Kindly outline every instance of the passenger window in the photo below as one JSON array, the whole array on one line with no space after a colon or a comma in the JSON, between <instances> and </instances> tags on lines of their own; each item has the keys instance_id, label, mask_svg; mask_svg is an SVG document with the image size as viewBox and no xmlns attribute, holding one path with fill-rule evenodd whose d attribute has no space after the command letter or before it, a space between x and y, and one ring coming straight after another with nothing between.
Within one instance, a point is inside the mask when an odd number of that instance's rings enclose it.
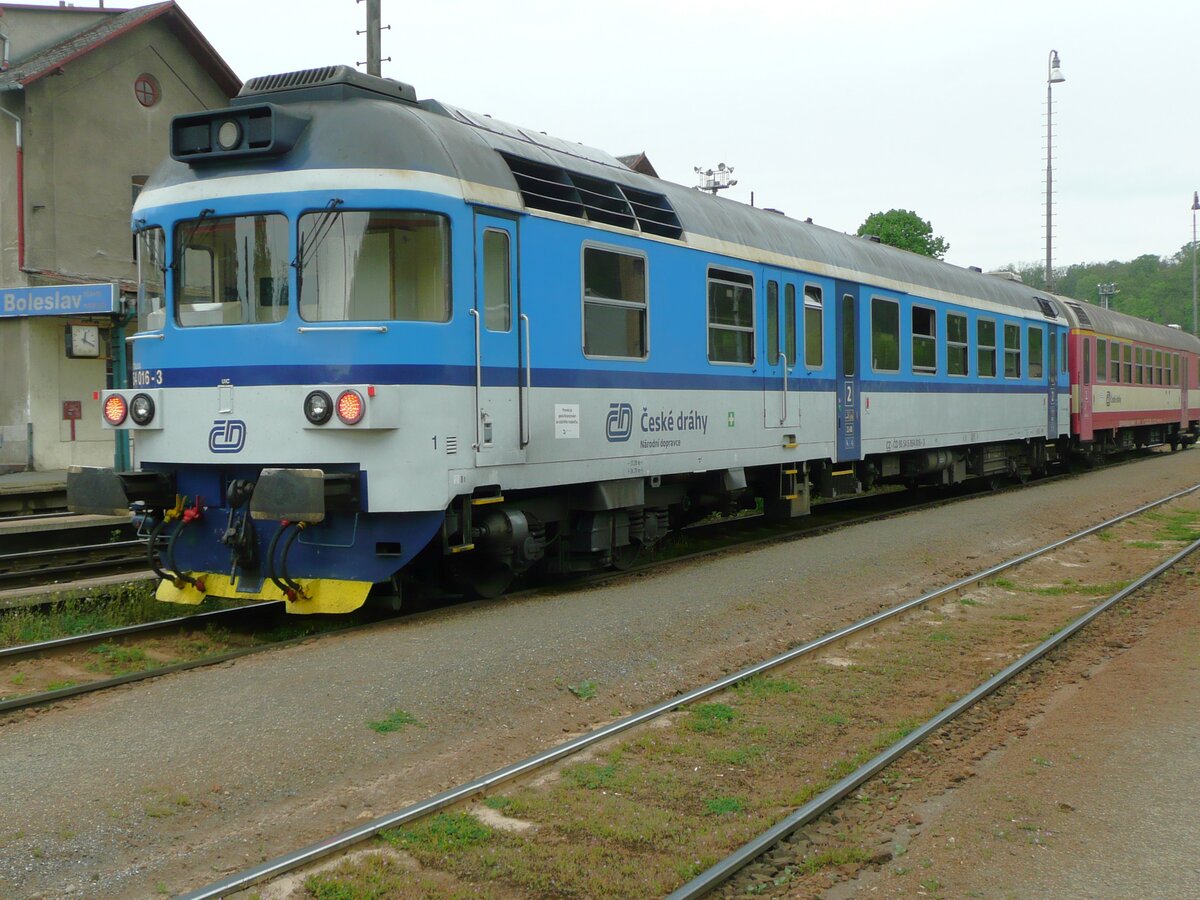
<instances>
[{"instance_id":1,"label":"passenger window","mask_svg":"<svg viewBox=\"0 0 1200 900\"><path fill-rule=\"evenodd\" d=\"M708 273L708 359L713 362L723 362L750 365L754 362L754 320L753 277L747 274L714 268L709 268Z\"/></svg>"},{"instance_id":2,"label":"passenger window","mask_svg":"<svg viewBox=\"0 0 1200 900\"><path fill-rule=\"evenodd\" d=\"M953 313L947 313L947 370L949 375L964 376L969 374L968 333L967 316Z\"/></svg>"},{"instance_id":3,"label":"passenger window","mask_svg":"<svg viewBox=\"0 0 1200 900\"><path fill-rule=\"evenodd\" d=\"M488 229L483 236L485 323L487 330L495 332L508 332L511 327L511 283L509 237L507 231Z\"/></svg>"},{"instance_id":4,"label":"passenger window","mask_svg":"<svg viewBox=\"0 0 1200 900\"><path fill-rule=\"evenodd\" d=\"M1162 352L1157 350L1153 352L1155 353L1154 360L1156 380L1156 385L1162 385L1164 382L1162 364Z\"/></svg>"},{"instance_id":5,"label":"passenger window","mask_svg":"<svg viewBox=\"0 0 1200 900\"><path fill-rule=\"evenodd\" d=\"M1042 327L1030 326L1028 334L1029 343L1028 362L1028 378L1041 380L1044 373L1043 344L1044 331Z\"/></svg>"},{"instance_id":6,"label":"passenger window","mask_svg":"<svg viewBox=\"0 0 1200 900\"><path fill-rule=\"evenodd\" d=\"M1009 324L1004 325L1005 345L1005 378L1021 378L1021 326L1016 324Z\"/></svg>"},{"instance_id":7,"label":"passenger window","mask_svg":"<svg viewBox=\"0 0 1200 900\"><path fill-rule=\"evenodd\" d=\"M912 330L912 367L915 374L937 374L936 311L928 308L915 306L911 310Z\"/></svg>"},{"instance_id":8,"label":"passenger window","mask_svg":"<svg viewBox=\"0 0 1200 900\"><path fill-rule=\"evenodd\" d=\"M788 367L794 367L798 362L797 356L796 311L796 289L794 284L786 284L785 289L784 328L784 342Z\"/></svg>"},{"instance_id":9,"label":"passenger window","mask_svg":"<svg viewBox=\"0 0 1200 900\"><path fill-rule=\"evenodd\" d=\"M875 372L899 372L899 343L900 337L899 306L898 302L873 296L871 310L872 348L872 367Z\"/></svg>"},{"instance_id":10,"label":"passenger window","mask_svg":"<svg viewBox=\"0 0 1200 900\"><path fill-rule=\"evenodd\" d=\"M768 361L771 366L779 363L780 354L779 327L779 298L778 283L773 280L767 282L767 337Z\"/></svg>"},{"instance_id":11,"label":"passenger window","mask_svg":"<svg viewBox=\"0 0 1200 900\"><path fill-rule=\"evenodd\" d=\"M1098 338L1096 345L1096 382L1103 383L1107 381L1107 373L1108 369L1107 356L1107 341Z\"/></svg>"},{"instance_id":12,"label":"passenger window","mask_svg":"<svg viewBox=\"0 0 1200 900\"><path fill-rule=\"evenodd\" d=\"M992 378L996 376L996 324L993 320L980 319L977 323L977 343L978 373L980 377Z\"/></svg>"},{"instance_id":13,"label":"passenger window","mask_svg":"<svg viewBox=\"0 0 1200 900\"><path fill-rule=\"evenodd\" d=\"M1116 342L1111 342L1110 347L1110 381L1113 383L1119 383L1121 379L1120 348L1120 344Z\"/></svg>"},{"instance_id":14,"label":"passenger window","mask_svg":"<svg viewBox=\"0 0 1200 900\"><path fill-rule=\"evenodd\" d=\"M1143 351L1141 347L1136 347L1134 350L1134 383L1140 385L1144 383Z\"/></svg>"},{"instance_id":15,"label":"passenger window","mask_svg":"<svg viewBox=\"0 0 1200 900\"><path fill-rule=\"evenodd\" d=\"M804 318L805 364L808 369L819 369L823 367L823 296L821 287L813 285L804 285Z\"/></svg>"},{"instance_id":16,"label":"passenger window","mask_svg":"<svg viewBox=\"0 0 1200 900\"><path fill-rule=\"evenodd\" d=\"M1123 364L1123 382L1131 385L1134 381L1133 375L1132 352L1132 346L1128 344L1122 344Z\"/></svg>"},{"instance_id":17,"label":"passenger window","mask_svg":"<svg viewBox=\"0 0 1200 900\"><path fill-rule=\"evenodd\" d=\"M450 320L450 227L448 217L433 213L402 211L344 211L329 209L300 216L300 315L307 321L391 320L445 322Z\"/></svg>"},{"instance_id":18,"label":"passenger window","mask_svg":"<svg viewBox=\"0 0 1200 900\"><path fill-rule=\"evenodd\" d=\"M647 355L647 289L646 260L644 256L585 246L583 262L583 348L585 356L645 359Z\"/></svg>"}]
</instances>

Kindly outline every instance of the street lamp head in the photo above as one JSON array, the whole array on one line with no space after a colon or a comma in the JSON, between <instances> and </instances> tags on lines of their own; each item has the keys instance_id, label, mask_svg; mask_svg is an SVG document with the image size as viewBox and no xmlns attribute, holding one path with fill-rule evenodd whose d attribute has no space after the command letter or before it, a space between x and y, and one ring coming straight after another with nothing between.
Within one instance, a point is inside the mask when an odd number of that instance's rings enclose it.
<instances>
[{"instance_id":1,"label":"street lamp head","mask_svg":"<svg viewBox=\"0 0 1200 900\"><path fill-rule=\"evenodd\" d=\"M1200 211L1200 191L1194 191L1194 199L1191 208L1193 212Z\"/></svg>"},{"instance_id":2,"label":"street lamp head","mask_svg":"<svg viewBox=\"0 0 1200 900\"><path fill-rule=\"evenodd\" d=\"M1059 56L1056 50L1052 50L1050 56L1048 82L1051 84L1057 84L1065 82L1065 76L1061 73Z\"/></svg>"}]
</instances>

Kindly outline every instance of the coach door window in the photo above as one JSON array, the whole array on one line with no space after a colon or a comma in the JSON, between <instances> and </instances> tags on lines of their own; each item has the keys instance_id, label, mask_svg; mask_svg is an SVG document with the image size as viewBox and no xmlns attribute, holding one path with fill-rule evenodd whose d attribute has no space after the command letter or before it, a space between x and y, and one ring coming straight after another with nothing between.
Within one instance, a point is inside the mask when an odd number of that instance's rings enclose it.
<instances>
[{"instance_id":1,"label":"coach door window","mask_svg":"<svg viewBox=\"0 0 1200 900\"><path fill-rule=\"evenodd\" d=\"M450 225L445 215L412 211L343 211L330 209L301 216L299 225L300 313L308 321L400 320L405 321L445 322L450 320Z\"/></svg>"},{"instance_id":2,"label":"coach door window","mask_svg":"<svg viewBox=\"0 0 1200 900\"><path fill-rule=\"evenodd\" d=\"M1060 373L1066 373L1068 370L1068 346L1067 333L1064 332L1061 336L1061 347L1059 359Z\"/></svg>"},{"instance_id":3,"label":"coach door window","mask_svg":"<svg viewBox=\"0 0 1200 900\"><path fill-rule=\"evenodd\" d=\"M768 361L770 365L777 365L780 359L779 322L779 297L778 282L772 280L767 282L767 339Z\"/></svg>"},{"instance_id":4,"label":"coach door window","mask_svg":"<svg viewBox=\"0 0 1200 900\"><path fill-rule=\"evenodd\" d=\"M182 326L228 325L279 321L287 314L289 262L288 254L289 232L287 219L281 215L246 215L221 217L206 216L177 224L175 234L176 281L175 288L177 322Z\"/></svg>"},{"instance_id":5,"label":"coach door window","mask_svg":"<svg viewBox=\"0 0 1200 900\"><path fill-rule=\"evenodd\" d=\"M1005 351L1005 378L1021 378L1021 326L1016 324L1005 324L1004 329Z\"/></svg>"},{"instance_id":6,"label":"coach door window","mask_svg":"<svg viewBox=\"0 0 1200 900\"><path fill-rule=\"evenodd\" d=\"M137 308L138 332L160 330L164 323L165 270L166 271L164 230L160 227L144 228L137 236L138 291Z\"/></svg>"},{"instance_id":7,"label":"coach door window","mask_svg":"<svg viewBox=\"0 0 1200 900\"><path fill-rule=\"evenodd\" d=\"M977 323L977 342L978 372L979 376L991 378L996 376L996 324L993 320L980 319Z\"/></svg>"},{"instance_id":8,"label":"coach door window","mask_svg":"<svg viewBox=\"0 0 1200 900\"><path fill-rule=\"evenodd\" d=\"M817 285L804 285L804 321L805 361L806 367L811 370L823 368L823 290Z\"/></svg>"},{"instance_id":9,"label":"coach door window","mask_svg":"<svg viewBox=\"0 0 1200 900\"><path fill-rule=\"evenodd\" d=\"M753 277L747 274L710 267L708 271L708 359L713 362L751 365L754 360L754 318Z\"/></svg>"},{"instance_id":10,"label":"coach door window","mask_svg":"<svg viewBox=\"0 0 1200 900\"><path fill-rule=\"evenodd\" d=\"M1096 381L1102 383L1107 381L1107 373L1108 369L1107 356L1107 341L1099 338L1096 343Z\"/></svg>"},{"instance_id":11,"label":"coach door window","mask_svg":"<svg viewBox=\"0 0 1200 900\"><path fill-rule=\"evenodd\" d=\"M966 316L953 313L947 313L947 371L950 376L966 376L969 372L968 327Z\"/></svg>"},{"instance_id":12,"label":"coach door window","mask_svg":"<svg viewBox=\"0 0 1200 900\"><path fill-rule=\"evenodd\" d=\"M842 321L841 325L842 335L843 367L843 377L850 377L855 375L856 368L855 364L857 331L854 296L850 294L844 294L842 300Z\"/></svg>"},{"instance_id":13,"label":"coach door window","mask_svg":"<svg viewBox=\"0 0 1200 900\"><path fill-rule=\"evenodd\" d=\"M872 342L871 346L872 368L876 372L899 372L900 317L899 302L873 296L871 304L871 326Z\"/></svg>"},{"instance_id":14,"label":"coach door window","mask_svg":"<svg viewBox=\"0 0 1200 900\"><path fill-rule=\"evenodd\" d=\"M1031 326L1028 333L1029 340L1028 359L1028 378L1042 380L1044 372L1043 345L1044 337L1044 328Z\"/></svg>"},{"instance_id":15,"label":"coach door window","mask_svg":"<svg viewBox=\"0 0 1200 900\"><path fill-rule=\"evenodd\" d=\"M1081 376L1083 384L1092 384L1092 369L1091 338L1084 337L1082 340L1082 357Z\"/></svg>"},{"instance_id":16,"label":"coach door window","mask_svg":"<svg viewBox=\"0 0 1200 900\"><path fill-rule=\"evenodd\" d=\"M511 291L509 237L506 231L489 229L484 232L483 241L485 325L490 332L508 332L511 327Z\"/></svg>"},{"instance_id":17,"label":"coach door window","mask_svg":"<svg viewBox=\"0 0 1200 900\"><path fill-rule=\"evenodd\" d=\"M1180 379L1180 358L1178 354L1173 354L1172 362L1173 380L1172 382L1173 386L1178 386L1181 384Z\"/></svg>"},{"instance_id":18,"label":"coach door window","mask_svg":"<svg viewBox=\"0 0 1200 900\"><path fill-rule=\"evenodd\" d=\"M798 362L797 355L796 314L796 289L794 284L785 284L784 315L783 319L784 331L784 345L788 367L794 367Z\"/></svg>"}]
</instances>

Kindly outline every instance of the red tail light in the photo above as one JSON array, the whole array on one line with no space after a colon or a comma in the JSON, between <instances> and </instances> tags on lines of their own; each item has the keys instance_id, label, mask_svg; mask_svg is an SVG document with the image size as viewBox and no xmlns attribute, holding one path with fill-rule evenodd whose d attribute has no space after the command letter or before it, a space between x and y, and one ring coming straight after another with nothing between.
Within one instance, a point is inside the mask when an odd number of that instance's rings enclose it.
<instances>
[{"instance_id":1,"label":"red tail light","mask_svg":"<svg viewBox=\"0 0 1200 900\"><path fill-rule=\"evenodd\" d=\"M107 397L104 403L103 410L103 417L108 424L115 426L121 425L125 421L128 411L127 405L125 400L120 394L112 394Z\"/></svg>"},{"instance_id":2,"label":"red tail light","mask_svg":"<svg viewBox=\"0 0 1200 900\"><path fill-rule=\"evenodd\" d=\"M338 417L344 424L353 425L361 421L365 413L365 405L362 397L358 392L351 390L345 390L337 397L336 408Z\"/></svg>"}]
</instances>

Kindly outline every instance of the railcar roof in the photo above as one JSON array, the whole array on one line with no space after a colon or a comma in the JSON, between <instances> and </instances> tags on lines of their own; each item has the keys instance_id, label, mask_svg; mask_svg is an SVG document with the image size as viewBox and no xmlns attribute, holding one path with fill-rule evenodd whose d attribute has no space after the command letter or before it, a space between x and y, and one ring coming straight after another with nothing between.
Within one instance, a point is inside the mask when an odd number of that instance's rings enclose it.
<instances>
[{"instance_id":1,"label":"railcar roof","mask_svg":"<svg viewBox=\"0 0 1200 900\"><path fill-rule=\"evenodd\" d=\"M1132 341L1138 341L1195 353L1200 351L1200 339L1179 329L1172 328L1108 309L1068 298L1061 298L1069 319L1073 326L1094 331L1102 335L1107 335Z\"/></svg>"},{"instance_id":2,"label":"railcar roof","mask_svg":"<svg viewBox=\"0 0 1200 900\"><path fill-rule=\"evenodd\" d=\"M427 172L458 180L469 200L478 185L508 192L519 206L519 187L502 153L667 196L683 228L683 241L705 246L730 255L804 268L808 262L820 274L860 278L894 290L973 297L1038 317L1044 312L1037 299L1054 296L1017 282L963 268L632 171L608 153L431 100L414 103L354 88L369 85L369 77L336 66L329 85L267 92L254 90L257 83L289 76L250 80L235 104L269 101L312 117L310 123L285 161L284 169L394 169ZM231 175L279 172L278 160L250 160L194 167L170 159L157 170L140 201L149 205L153 189ZM1179 331L1085 304L1087 314L1114 334L1191 350L1200 349L1200 341ZM403 85L381 79L381 90ZM1074 323L1080 316L1068 307L1066 313ZM1055 298L1061 315L1067 298Z\"/></svg>"}]
</instances>

